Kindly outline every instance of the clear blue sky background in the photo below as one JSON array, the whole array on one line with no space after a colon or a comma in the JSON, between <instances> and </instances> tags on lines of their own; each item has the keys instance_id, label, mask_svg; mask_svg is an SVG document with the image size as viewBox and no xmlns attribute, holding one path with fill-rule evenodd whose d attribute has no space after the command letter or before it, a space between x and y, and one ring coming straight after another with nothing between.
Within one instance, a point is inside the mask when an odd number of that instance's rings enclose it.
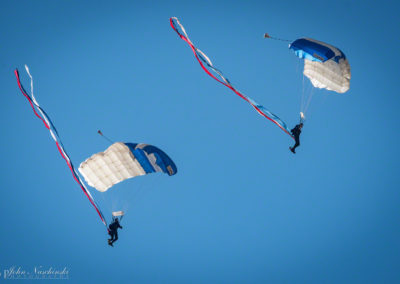
<instances>
[{"instance_id":1,"label":"clear blue sky background","mask_svg":"<svg viewBox=\"0 0 400 284\"><path fill-rule=\"evenodd\" d=\"M0 1L0 89L2 97L0 155L2 159L0 209L2 224L0 239L0 273L14 265L31 271L35 266L68 267L71 283L395 283L400 281L399 258L399 165L398 128L399 90L399 5L396 1L73 1ZM36 97L58 128L66 148L76 166L94 153L104 150L110 145L96 133L99 128L114 141L143 142L159 146L175 160L179 173L175 176L154 175L121 183L115 187L129 206L118 241L113 249L107 245L105 229L89 202L76 184L47 131L33 113L25 98L19 92L12 69L19 68L24 85L30 86L23 65L28 64L34 77ZM291 126L297 123L302 86L301 65L285 43L262 39L265 31L278 37L293 39L304 36L318 39L340 47L348 57L352 70L351 88L346 94L338 95L325 91L317 91L311 104L298 153L294 155L287 150L293 141L277 127L256 113L247 103L203 73L189 48L170 27L169 20L173 15L179 18L194 43L211 58L237 88L277 114ZM109 200L93 193L110 220Z\"/></svg>"}]
</instances>

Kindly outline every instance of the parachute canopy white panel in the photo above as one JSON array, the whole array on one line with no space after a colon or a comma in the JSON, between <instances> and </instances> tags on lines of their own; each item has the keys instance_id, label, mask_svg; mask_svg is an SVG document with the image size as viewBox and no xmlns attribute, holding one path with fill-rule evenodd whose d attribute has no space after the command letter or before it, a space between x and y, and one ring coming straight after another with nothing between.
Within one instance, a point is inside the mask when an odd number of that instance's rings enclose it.
<instances>
[{"instance_id":1,"label":"parachute canopy white panel","mask_svg":"<svg viewBox=\"0 0 400 284\"><path fill-rule=\"evenodd\" d=\"M309 78L314 87L319 88L324 88L328 90L334 91L338 93L343 93L349 90L350 86L350 77L351 77L349 64L347 60L340 59L338 63L330 60L323 62L312 61L305 59L304 66L304 75Z\"/></svg>"},{"instance_id":2,"label":"parachute canopy white panel","mask_svg":"<svg viewBox=\"0 0 400 284\"><path fill-rule=\"evenodd\" d=\"M343 52L337 48L331 45L316 40L303 38L295 41L289 47L294 50L296 55L300 58L305 59L304 66L304 75L309 78L314 87L319 88L323 88L334 91L338 93L343 93L349 90L351 75L350 66Z\"/></svg>"},{"instance_id":3,"label":"parachute canopy white panel","mask_svg":"<svg viewBox=\"0 0 400 284\"><path fill-rule=\"evenodd\" d=\"M88 184L93 187L102 192L106 191L115 184L129 178L144 175L155 172L163 172L173 176L177 171L175 164L165 153L156 147L151 145L116 142L103 152L97 153L80 164L79 170L82 175Z\"/></svg>"},{"instance_id":4,"label":"parachute canopy white panel","mask_svg":"<svg viewBox=\"0 0 400 284\"><path fill-rule=\"evenodd\" d=\"M124 211L115 211L111 213L113 214L112 215L113 217L124 216Z\"/></svg>"}]
</instances>

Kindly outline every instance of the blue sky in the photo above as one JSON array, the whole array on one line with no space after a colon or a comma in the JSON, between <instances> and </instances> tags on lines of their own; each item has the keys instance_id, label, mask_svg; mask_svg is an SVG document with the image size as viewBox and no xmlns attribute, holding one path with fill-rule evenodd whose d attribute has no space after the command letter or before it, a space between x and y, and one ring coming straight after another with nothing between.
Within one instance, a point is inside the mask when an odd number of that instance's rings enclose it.
<instances>
[{"instance_id":1,"label":"blue sky","mask_svg":"<svg viewBox=\"0 0 400 284\"><path fill-rule=\"evenodd\" d=\"M398 88L399 4L395 1L208 1L2 1L0 5L0 85L2 98L0 154L2 158L0 210L3 222L0 239L0 272L16 266L31 272L35 267L69 268L69 281L75 283L304 283L394 283L399 281L399 185L398 110L400 103ZM94 210L73 179L48 132L33 114L25 98L20 94L13 72L16 67L20 70L23 84L28 88L29 82L23 64L29 65L33 76L36 97L55 123L67 150L76 166L94 153L105 150L110 144L95 133L100 129L114 141L149 143L161 147L175 162L179 170L176 176L156 175L130 180L115 186L113 194L130 206L117 242L113 249L106 244L106 232ZM168 19L173 16L178 17L195 45L208 55L238 89L281 117L290 127L297 123L302 89L301 64L284 43L262 39L264 33L287 39L309 37L328 42L342 49L350 62L352 74L350 90L342 96L321 90L315 92L296 156L288 151L293 141L277 127L256 113L248 104L204 73L189 48L170 27ZM106 216L110 220L110 200L93 191Z\"/></svg>"}]
</instances>

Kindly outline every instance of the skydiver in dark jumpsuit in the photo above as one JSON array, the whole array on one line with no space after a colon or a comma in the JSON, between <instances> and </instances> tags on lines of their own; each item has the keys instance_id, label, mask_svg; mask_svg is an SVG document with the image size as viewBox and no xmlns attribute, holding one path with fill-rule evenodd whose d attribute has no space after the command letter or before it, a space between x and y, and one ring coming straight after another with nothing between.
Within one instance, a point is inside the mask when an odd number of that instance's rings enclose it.
<instances>
[{"instance_id":1,"label":"skydiver in dark jumpsuit","mask_svg":"<svg viewBox=\"0 0 400 284\"><path fill-rule=\"evenodd\" d=\"M118 231L117 233L118 228L121 228L122 230L122 225L121 227L118 218L115 218L111 224L109 226L109 234L111 238L109 239L108 240L108 244L111 246L113 246L113 243L118 240Z\"/></svg>"},{"instance_id":2,"label":"skydiver in dark jumpsuit","mask_svg":"<svg viewBox=\"0 0 400 284\"><path fill-rule=\"evenodd\" d=\"M294 154L296 153L295 150L296 147L300 146L300 139L299 139L303 125L303 123L301 123L297 125L291 130L291 132L295 139L295 145L293 147L289 147L289 148Z\"/></svg>"}]
</instances>

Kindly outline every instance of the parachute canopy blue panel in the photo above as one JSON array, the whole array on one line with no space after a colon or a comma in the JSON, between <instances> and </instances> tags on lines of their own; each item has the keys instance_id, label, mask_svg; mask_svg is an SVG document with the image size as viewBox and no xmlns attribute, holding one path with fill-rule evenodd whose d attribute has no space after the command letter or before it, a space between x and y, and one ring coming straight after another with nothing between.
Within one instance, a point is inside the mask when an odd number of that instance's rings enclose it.
<instances>
[{"instance_id":1,"label":"parachute canopy blue panel","mask_svg":"<svg viewBox=\"0 0 400 284\"><path fill-rule=\"evenodd\" d=\"M318 41L312 39L302 38L296 40L290 45L290 49L293 49L296 55L300 58L307 59L313 61L325 62L327 60L332 59L337 62L342 58L346 60L345 54L339 49L331 45Z\"/></svg>"},{"instance_id":2,"label":"parachute canopy blue panel","mask_svg":"<svg viewBox=\"0 0 400 284\"><path fill-rule=\"evenodd\" d=\"M344 93L349 89L351 76L350 67L345 55L341 50L333 46L323 42L306 38L296 39L288 48L293 49L296 56L305 60L303 74L309 78L314 87L323 88L334 91L338 93Z\"/></svg>"},{"instance_id":3,"label":"parachute canopy blue panel","mask_svg":"<svg viewBox=\"0 0 400 284\"><path fill-rule=\"evenodd\" d=\"M173 175L177 173L177 168L175 164L169 156L164 152L158 148L154 146L146 144L125 143L139 162L141 166L145 169L146 173L158 172L162 172L168 174L169 176Z\"/></svg>"},{"instance_id":4,"label":"parachute canopy blue panel","mask_svg":"<svg viewBox=\"0 0 400 284\"><path fill-rule=\"evenodd\" d=\"M144 144L128 143L116 142L103 152L95 154L80 164L79 171L84 177L87 183L91 186L102 192L106 191L115 184L130 178L138 176L145 175L156 172L162 172L171 176L177 173L177 168L175 164L167 154L155 146Z\"/></svg>"}]
</instances>

